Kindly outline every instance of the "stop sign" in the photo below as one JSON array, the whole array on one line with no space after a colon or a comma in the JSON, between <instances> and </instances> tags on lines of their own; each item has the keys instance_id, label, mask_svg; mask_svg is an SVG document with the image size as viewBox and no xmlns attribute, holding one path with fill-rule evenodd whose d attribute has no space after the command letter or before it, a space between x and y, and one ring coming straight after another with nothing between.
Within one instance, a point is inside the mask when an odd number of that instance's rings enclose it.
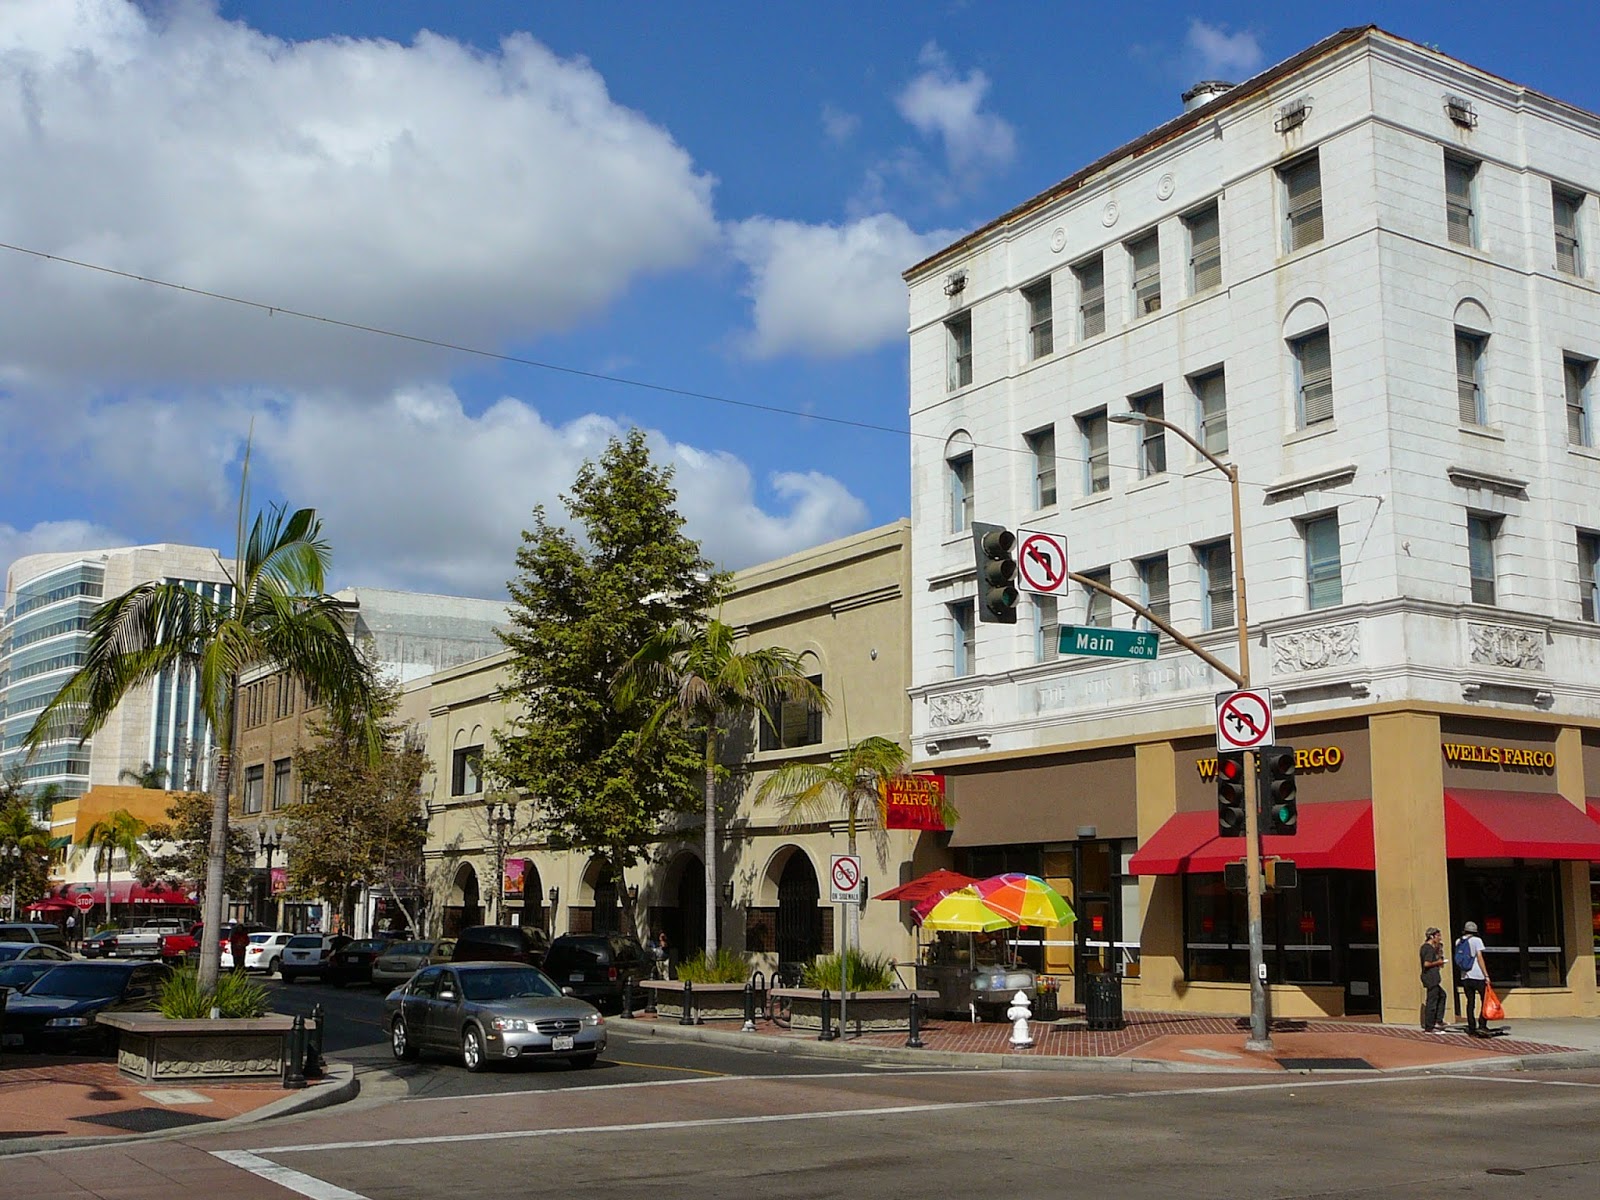
<instances>
[{"instance_id":1,"label":"stop sign","mask_svg":"<svg viewBox=\"0 0 1600 1200\"><path fill-rule=\"evenodd\" d=\"M77 908L86 912L93 908L95 902L93 894L89 892L83 892L75 895L74 902Z\"/></svg>"}]
</instances>

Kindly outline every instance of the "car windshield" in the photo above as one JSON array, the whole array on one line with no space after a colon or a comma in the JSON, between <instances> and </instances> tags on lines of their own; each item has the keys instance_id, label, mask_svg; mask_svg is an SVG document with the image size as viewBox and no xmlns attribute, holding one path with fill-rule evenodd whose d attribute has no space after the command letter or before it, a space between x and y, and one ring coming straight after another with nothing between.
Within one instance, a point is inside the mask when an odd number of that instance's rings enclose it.
<instances>
[{"instance_id":1,"label":"car windshield","mask_svg":"<svg viewBox=\"0 0 1600 1200\"><path fill-rule=\"evenodd\" d=\"M591 965L602 965L609 962L609 945L604 939L559 941L552 949L549 956L552 961L576 966Z\"/></svg>"},{"instance_id":2,"label":"car windshield","mask_svg":"<svg viewBox=\"0 0 1600 1200\"><path fill-rule=\"evenodd\" d=\"M375 953L384 949L386 945L383 941L375 939L353 941L344 947L344 952L366 953L370 952Z\"/></svg>"},{"instance_id":3,"label":"car windshield","mask_svg":"<svg viewBox=\"0 0 1600 1200\"><path fill-rule=\"evenodd\" d=\"M29 987L34 981L54 968L54 963L43 961L12 962L0 968L0 986L20 991Z\"/></svg>"},{"instance_id":4,"label":"car windshield","mask_svg":"<svg viewBox=\"0 0 1600 1200\"><path fill-rule=\"evenodd\" d=\"M384 951L384 956L415 955L427 952L425 944L417 942L404 942L392 945Z\"/></svg>"},{"instance_id":5,"label":"car windshield","mask_svg":"<svg viewBox=\"0 0 1600 1200\"><path fill-rule=\"evenodd\" d=\"M319 948L322 944L322 938L318 936L297 936L290 939L286 946L293 948L300 949L307 948Z\"/></svg>"},{"instance_id":6,"label":"car windshield","mask_svg":"<svg viewBox=\"0 0 1600 1200\"><path fill-rule=\"evenodd\" d=\"M0 962L10 961L19 957L23 952L25 947L18 945L0 945Z\"/></svg>"},{"instance_id":7,"label":"car windshield","mask_svg":"<svg viewBox=\"0 0 1600 1200\"><path fill-rule=\"evenodd\" d=\"M75 998L115 997L121 994L129 973L125 970L114 966L100 966L84 964L58 965L39 979L30 990L30 994Z\"/></svg>"},{"instance_id":8,"label":"car windshield","mask_svg":"<svg viewBox=\"0 0 1600 1200\"><path fill-rule=\"evenodd\" d=\"M462 972L462 987L466 998L474 1002L485 1003L522 996L553 997L561 995L560 990L541 972L532 968L508 968L486 971Z\"/></svg>"}]
</instances>

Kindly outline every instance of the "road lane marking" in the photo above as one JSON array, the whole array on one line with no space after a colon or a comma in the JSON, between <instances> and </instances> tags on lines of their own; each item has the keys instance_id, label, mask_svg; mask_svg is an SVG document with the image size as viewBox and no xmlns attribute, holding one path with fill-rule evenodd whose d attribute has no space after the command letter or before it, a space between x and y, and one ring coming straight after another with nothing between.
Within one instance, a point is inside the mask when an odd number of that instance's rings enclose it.
<instances>
[{"instance_id":1,"label":"road lane marking","mask_svg":"<svg viewBox=\"0 0 1600 1200\"><path fill-rule=\"evenodd\" d=\"M280 1165L249 1151L235 1151L224 1150L209 1152L214 1156L248 1172L312 1200L369 1200L369 1198L320 1179Z\"/></svg>"},{"instance_id":2,"label":"road lane marking","mask_svg":"<svg viewBox=\"0 0 1600 1200\"><path fill-rule=\"evenodd\" d=\"M1588 1089L1600 1089L1600 1083L1545 1079L1522 1076L1496 1076L1464 1075L1452 1075L1453 1078L1486 1082L1504 1083L1509 1082L1537 1085L1551 1087L1570 1087Z\"/></svg>"},{"instance_id":3,"label":"road lane marking","mask_svg":"<svg viewBox=\"0 0 1600 1200\"><path fill-rule=\"evenodd\" d=\"M617 1066L632 1067L650 1070L676 1072L715 1077L729 1077L731 1073L671 1065L642 1063L624 1060L608 1059L607 1061Z\"/></svg>"}]
</instances>

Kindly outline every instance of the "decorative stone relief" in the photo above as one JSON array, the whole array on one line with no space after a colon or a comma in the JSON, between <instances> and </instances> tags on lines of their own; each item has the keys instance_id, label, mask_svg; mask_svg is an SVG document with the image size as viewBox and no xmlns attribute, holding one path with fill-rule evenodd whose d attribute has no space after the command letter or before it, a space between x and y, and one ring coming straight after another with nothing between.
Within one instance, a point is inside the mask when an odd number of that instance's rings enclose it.
<instances>
[{"instance_id":1,"label":"decorative stone relief","mask_svg":"<svg viewBox=\"0 0 1600 1200\"><path fill-rule=\"evenodd\" d=\"M1162 201L1170 199L1175 189L1175 182L1172 174L1163 174L1157 182L1156 191L1157 198Z\"/></svg>"},{"instance_id":2,"label":"decorative stone relief","mask_svg":"<svg viewBox=\"0 0 1600 1200\"><path fill-rule=\"evenodd\" d=\"M1114 226L1119 218L1120 214L1119 206L1116 200L1112 199L1106 202L1102 212L1102 224L1108 228Z\"/></svg>"},{"instance_id":3,"label":"decorative stone relief","mask_svg":"<svg viewBox=\"0 0 1600 1200\"><path fill-rule=\"evenodd\" d=\"M981 720L983 715L983 693L977 690L929 696L929 724L934 727L947 727Z\"/></svg>"},{"instance_id":4,"label":"decorative stone relief","mask_svg":"<svg viewBox=\"0 0 1600 1200\"><path fill-rule=\"evenodd\" d=\"M1053 252L1059 253L1065 248L1067 240L1067 236L1064 228L1058 227L1053 232L1050 239L1050 246Z\"/></svg>"},{"instance_id":5,"label":"decorative stone relief","mask_svg":"<svg viewBox=\"0 0 1600 1200\"><path fill-rule=\"evenodd\" d=\"M1359 624L1353 622L1339 625L1319 627L1275 635L1269 638L1273 675L1292 674L1357 663L1361 656Z\"/></svg>"},{"instance_id":6,"label":"decorative stone relief","mask_svg":"<svg viewBox=\"0 0 1600 1200\"><path fill-rule=\"evenodd\" d=\"M1478 664L1543 671L1545 667L1545 637L1541 631L1511 626L1476 624L1469 624L1468 630L1471 662Z\"/></svg>"},{"instance_id":7,"label":"decorative stone relief","mask_svg":"<svg viewBox=\"0 0 1600 1200\"><path fill-rule=\"evenodd\" d=\"M259 1076L272 1076L282 1073L283 1034L266 1036L160 1038L155 1074L157 1078Z\"/></svg>"}]
</instances>

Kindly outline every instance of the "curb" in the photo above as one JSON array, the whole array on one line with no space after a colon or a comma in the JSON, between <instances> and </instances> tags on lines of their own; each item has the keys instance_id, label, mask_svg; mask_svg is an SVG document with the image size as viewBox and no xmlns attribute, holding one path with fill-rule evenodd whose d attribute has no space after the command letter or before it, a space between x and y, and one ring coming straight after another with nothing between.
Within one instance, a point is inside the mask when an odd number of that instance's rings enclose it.
<instances>
[{"instance_id":1,"label":"curb","mask_svg":"<svg viewBox=\"0 0 1600 1200\"><path fill-rule=\"evenodd\" d=\"M23 1139L0 1140L0 1159L15 1155L48 1153L137 1142L166 1140L203 1133L224 1132L262 1121L312 1112L353 1100L361 1093L362 1085L352 1064L328 1062L326 1076L328 1082L302 1092L296 1091L248 1113L218 1121L144 1133L85 1137L43 1137Z\"/></svg>"}]
</instances>

